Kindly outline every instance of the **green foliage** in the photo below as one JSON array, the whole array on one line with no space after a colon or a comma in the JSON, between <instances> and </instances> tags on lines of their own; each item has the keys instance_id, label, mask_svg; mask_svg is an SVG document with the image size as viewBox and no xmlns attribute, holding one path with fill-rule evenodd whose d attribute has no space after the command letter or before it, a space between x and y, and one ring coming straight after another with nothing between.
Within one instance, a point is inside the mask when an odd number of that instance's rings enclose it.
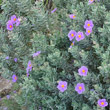
<instances>
[{"instance_id":1,"label":"green foliage","mask_svg":"<svg viewBox=\"0 0 110 110\"><path fill-rule=\"evenodd\" d=\"M7 106L8 110L21 110L20 106L14 101L16 100L10 99L11 100L4 99L3 98L2 103L1 107L2 105L5 109Z\"/></svg>"},{"instance_id":2,"label":"green foliage","mask_svg":"<svg viewBox=\"0 0 110 110\"><path fill-rule=\"evenodd\" d=\"M44 110L102 110L97 103L98 99L105 98L109 103L110 99L110 51L110 43L109 45L110 37L109 38L110 30L110 14L108 4L109 6L109 1L100 0L100 2L95 1L92 5L88 5L88 0L70 0L72 1L64 0L53 0L52 8L56 7L59 8L55 12L51 14L47 12L43 6L45 2L36 1L35 4L30 0L11 0L5 1L2 4L3 13L0 14L1 27L0 32L0 53L3 53L0 57L0 72L3 72L2 76L6 78L10 79L14 71L18 78L18 83L20 87L20 93L16 94L15 101L21 106L23 110L38 110L40 106ZM81 31L85 33L85 29L83 27L85 20L89 19L93 20L94 25L92 34L89 36L85 36L85 39L79 42L75 40L75 44L71 49L69 47L71 43L67 37L69 30ZM8 32L6 28L6 22L11 18L9 17L14 14L20 16L22 20L19 26L14 28L12 32ZM68 81L68 87L66 91L62 93L57 89L58 81ZM89 71L87 77L82 77L78 75L78 69L82 66L87 66ZM86 89L84 93L80 95L74 89L77 83L84 83ZM31 60L33 68L31 72L29 77L27 79L26 72L27 62ZM68 15L72 13L76 15L76 20L71 20ZM40 55L33 58L31 55L37 51L41 51ZM15 63L13 59L17 57L19 62ZM9 60L4 59L6 56L10 56ZM104 110L108 110L108 106ZM15 90L17 90L16 87L15 85Z\"/></svg>"}]
</instances>

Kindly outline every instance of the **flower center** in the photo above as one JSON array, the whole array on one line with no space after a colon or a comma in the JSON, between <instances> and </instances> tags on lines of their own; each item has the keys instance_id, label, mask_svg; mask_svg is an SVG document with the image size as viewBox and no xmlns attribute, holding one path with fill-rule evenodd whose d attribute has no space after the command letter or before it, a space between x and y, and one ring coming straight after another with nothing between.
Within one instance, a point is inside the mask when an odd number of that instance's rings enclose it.
<instances>
[{"instance_id":1,"label":"flower center","mask_svg":"<svg viewBox=\"0 0 110 110\"><path fill-rule=\"evenodd\" d=\"M12 28L12 25L8 26L11 28Z\"/></svg>"},{"instance_id":2,"label":"flower center","mask_svg":"<svg viewBox=\"0 0 110 110\"><path fill-rule=\"evenodd\" d=\"M101 102L101 105L104 105L104 102Z\"/></svg>"},{"instance_id":3,"label":"flower center","mask_svg":"<svg viewBox=\"0 0 110 110\"><path fill-rule=\"evenodd\" d=\"M90 0L92 1L94 0Z\"/></svg>"},{"instance_id":4,"label":"flower center","mask_svg":"<svg viewBox=\"0 0 110 110\"><path fill-rule=\"evenodd\" d=\"M78 35L79 38L81 38L81 35Z\"/></svg>"},{"instance_id":5,"label":"flower center","mask_svg":"<svg viewBox=\"0 0 110 110\"><path fill-rule=\"evenodd\" d=\"M62 88L64 88L64 85L61 85Z\"/></svg>"},{"instance_id":6,"label":"flower center","mask_svg":"<svg viewBox=\"0 0 110 110\"><path fill-rule=\"evenodd\" d=\"M14 18L14 21L16 21L16 18Z\"/></svg>"},{"instance_id":7,"label":"flower center","mask_svg":"<svg viewBox=\"0 0 110 110\"><path fill-rule=\"evenodd\" d=\"M82 70L83 73L85 73L85 70Z\"/></svg>"},{"instance_id":8,"label":"flower center","mask_svg":"<svg viewBox=\"0 0 110 110\"><path fill-rule=\"evenodd\" d=\"M31 64L29 64L29 67L31 67Z\"/></svg>"},{"instance_id":9,"label":"flower center","mask_svg":"<svg viewBox=\"0 0 110 110\"><path fill-rule=\"evenodd\" d=\"M72 38L74 35L75 34L71 34Z\"/></svg>"},{"instance_id":10,"label":"flower center","mask_svg":"<svg viewBox=\"0 0 110 110\"><path fill-rule=\"evenodd\" d=\"M83 88L80 86L79 89L80 90Z\"/></svg>"},{"instance_id":11,"label":"flower center","mask_svg":"<svg viewBox=\"0 0 110 110\"><path fill-rule=\"evenodd\" d=\"M18 77L15 77L15 81L17 78Z\"/></svg>"},{"instance_id":12,"label":"flower center","mask_svg":"<svg viewBox=\"0 0 110 110\"><path fill-rule=\"evenodd\" d=\"M90 24L86 24L89 26L90 26Z\"/></svg>"},{"instance_id":13,"label":"flower center","mask_svg":"<svg viewBox=\"0 0 110 110\"><path fill-rule=\"evenodd\" d=\"M75 18L75 16L72 17Z\"/></svg>"},{"instance_id":14,"label":"flower center","mask_svg":"<svg viewBox=\"0 0 110 110\"><path fill-rule=\"evenodd\" d=\"M90 30L88 30L88 33L90 33Z\"/></svg>"}]
</instances>

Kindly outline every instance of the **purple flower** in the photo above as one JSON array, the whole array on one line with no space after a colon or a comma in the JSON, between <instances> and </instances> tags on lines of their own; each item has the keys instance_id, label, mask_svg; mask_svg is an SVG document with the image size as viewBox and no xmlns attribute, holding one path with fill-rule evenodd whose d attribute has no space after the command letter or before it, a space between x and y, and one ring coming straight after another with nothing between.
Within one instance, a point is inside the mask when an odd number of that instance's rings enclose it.
<instances>
[{"instance_id":1,"label":"purple flower","mask_svg":"<svg viewBox=\"0 0 110 110\"><path fill-rule=\"evenodd\" d=\"M16 58L14 58L14 60L16 63L18 59Z\"/></svg>"},{"instance_id":2,"label":"purple flower","mask_svg":"<svg viewBox=\"0 0 110 110\"><path fill-rule=\"evenodd\" d=\"M95 1L93 0L89 0L88 3L89 6L91 4Z\"/></svg>"},{"instance_id":3,"label":"purple flower","mask_svg":"<svg viewBox=\"0 0 110 110\"><path fill-rule=\"evenodd\" d=\"M11 30L9 31L13 30L13 24L11 20L10 19L7 23L7 30Z\"/></svg>"},{"instance_id":4,"label":"purple flower","mask_svg":"<svg viewBox=\"0 0 110 110\"><path fill-rule=\"evenodd\" d=\"M32 55L34 56L32 57L38 56L41 52L42 51L38 51Z\"/></svg>"},{"instance_id":5,"label":"purple flower","mask_svg":"<svg viewBox=\"0 0 110 110\"><path fill-rule=\"evenodd\" d=\"M84 26L85 30L86 29L91 27L92 29L94 25L92 20L86 20Z\"/></svg>"},{"instance_id":6,"label":"purple flower","mask_svg":"<svg viewBox=\"0 0 110 110\"><path fill-rule=\"evenodd\" d=\"M7 95L7 99L10 99L10 95Z\"/></svg>"},{"instance_id":7,"label":"purple flower","mask_svg":"<svg viewBox=\"0 0 110 110\"><path fill-rule=\"evenodd\" d=\"M100 107L104 107L108 106L108 102L106 102L106 99L100 99L98 100L98 104Z\"/></svg>"},{"instance_id":8,"label":"purple flower","mask_svg":"<svg viewBox=\"0 0 110 110\"><path fill-rule=\"evenodd\" d=\"M92 28L91 27L86 29L86 33L85 33L88 37L92 32Z\"/></svg>"},{"instance_id":9,"label":"purple flower","mask_svg":"<svg viewBox=\"0 0 110 110\"><path fill-rule=\"evenodd\" d=\"M85 90L85 88L84 83L78 83L75 88L75 92L76 91L79 93L77 94L82 94Z\"/></svg>"},{"instance_id":10,"label":"purple flower","mask_svg":"<svg viewBox=\"0 0 110 110\"><path fill-rule=\"evenodd\" d=\"M8 56L4 59L9 59L9 56Z\"/></svg>"},{"instance_id":11,"label":"purple flower","mask_svg":"<svg viewBox=\"0 0 110 110\"><path fill-rule=\"evenodd\" d=\"M92 91L94 91L94 89L89 90Z\"/></svg>"},{"instance_id":12,"label":"purple flower","mask_svg":"<svg viewBox=\"0 0 110 110\"><path fill-rule=\"evenodd\" d=\"M76 35L76 32L73 30L72 30L68 33L68 37L71 42L72 40Z\"/></svg>"},{"instance_id":13,"label":"purple flower","mask_svg":"<svg viewBox=\"0 0 110 110\"><path fill-rule=\"evenodd\" d=\"M6 107L2 110L8 110L8 108Z\"/></svg>"},{"instance_id":14,"label":"purple flower","mask_svg":"<svg viewBox=\"0 0 110 110\"><path fill-rule=\"evenodd\" d=\"M16 15L12 15L11 18L11 20L13 24L16 23L17 20Z\"/></svg>"},{"instance_id":15,"label":"purple flower","mask_svg":"<svg viewBox=\"0 0 110 110\"><path fill-rule=\"evenodd\" d=\"M26 69L26 73L30 73L28 72L30 71L28 67Z\"/></svg>"},{"instance_id":16,"label":"purple flower","mask_svg":"<svg viewBox=\"0 0 110 110\"><path fill-rule=\"evenodd\" d=\"M82 76L87 76L88 68L86 66L82 66L79 70L78 68L79 75Z\"/></svg>"},{"instance_id":17,"label":"purple flower","mask_svg":"<svg viewBox=\"0 0 110 110\"><path fill-rule=\"evenodd\" d=\"M29 77L29 73L27 73L26 76Z\"/></svg>"},{"instance_id":18,"label":"purple flower","mask_svg":"<svg viewBox=\"0 0 110 110\"><path fill-rule=\"evenodd\" d=\"M19 26L20 24L20 18L18 18L16 22L16 26Z\"/></svg>"},{"instance_id":19,"label":"purple flower","mask_svg":"<svg viewBox=\"0 0 110 110\"><path fill-rule=\"evenodd\" d=\"M39 107L39 110L43 109L41 108L43 107Z\"/></svg>"},{"instance_id":20,"label":"purple flower","mask_svg":"<svg viewBox=\"0 0 110 110\"><path fill-rule=\"evenodd\" d=\"M53 13L58 9L56 7L55 9L50 12Z\"/></svg>"},{"instance_id":21,"label":"purple flower","mask_svg":"<svg viewBox=\"0 0 110 110\"><path fill-rule=\"evenodd\" d=\"M69 48L73 48L71 47L73 46L75 42L73 41L70 46Z\"/></svg>"},{"instance_id":22,"label":"purple flower","mask_svg":"<svg viewBox=\"0 0 110 110\"><path fill-rule=\"evenodd\" d=\"M67 82L65 81L59 81L58 84L57 88L61 91L59 92L64 92L67 88Z\"/></svg>"},{"instance_id":23,"label":"purple flower","mask_svg":"<svg viewBox=\"0 0 110 110\"><path fill-rule=\"evenodd\" d=\"M16 93L16 91L13 91L13 93Z\"/></svg>"},{"instance_id":24,"label":"purple flower","mask_svg":"<svg viewBox=\"0 0 110 110\"><path fill-rule=\"evenodd\" d=\"M76 40L79 41L84 39L85 37L83 33L84 32L81 32L79 31L76 36Z\"/></svg>"},{"instance_id":25,"label":"purple flower","mask_svg":"<svg viewBox=\"0 0 110 110\"><path fill-rule=\"evenodd\" d=\"M28 61L28 65L26 69L26 73L29 74L29 70L30 72L32 70L32 66L31 61Z\"/></svg>"},{"instance_id":26,"label":"purple flower","mask_svg":"<svg viewBox=\"0 0 110 110\"><path fill-rule=\"evenodd\" d=\"M77 17L73 14L71 14L68 16L72 19L75 19Z\"/></svg>"},{"instance_id":27,"label":"purple flower","mask_svg":"<svg viewBox=\"0 0 110 110\"><path fill-rule=\"evenodd\" d=\"M28 65L27 70L28 71L30 70L31 71L32 70L32 66L31 61L28 61ZM27 72L27 73L28 73L28 72Z\"/></svg>"},{"instance_id":28,"label":"purple flower","mask_svg":"<svg viewBox=\"0 0 110 110\"><path fill-rule=\"evenodd\" d=\"M17 81L17 76L14 74L12 77L12 81L15 82Z\"/></svg>"}]
</instances>

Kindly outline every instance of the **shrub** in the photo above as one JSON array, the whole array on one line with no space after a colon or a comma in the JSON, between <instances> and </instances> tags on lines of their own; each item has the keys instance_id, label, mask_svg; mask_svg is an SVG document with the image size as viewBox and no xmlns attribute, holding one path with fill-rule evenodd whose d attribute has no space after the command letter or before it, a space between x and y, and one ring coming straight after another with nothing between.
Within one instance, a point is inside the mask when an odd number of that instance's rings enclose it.
<instances>
[{"instance_id":1,"label":"shrub","mask_svg":"<svg viewBox=\"0 0 110 110\"><path fill-rule=\"evenodd\" d=\"M110 86L110 74L109 70L110 65L109 56L110 46L109 42L110 26L109 0L107 1L100 0L100 3L96 0L92 4L88 5L88 0L73 0L69 1L65 0L53 0L53 8L57 8L56 12L50 14L50 10L46 11L44 10L42 2L36 2L32 5L31 0L26 1L22 0L10 0L2 3L2 7L3 11L1 15L1 33L0 37L1 43L0 50L2 54L0 57L1 61L0 64L1 68L1 72L3 72L3 76L10 79L14 71L18 78L17 84L19 82L21 94L15 94L15 99L18 104L24 109L29 110L38 110L40 106L44 110L101 110L101 108L98 104L98 99L105 99L109 104L110 100ZM69 41L68 34L70 30L80 31L84 33L85 37L84 39L78 42L78 41L74 39L75 43L70 49L71 42ZM11 31L7 31L6 27L6 23L10 18L14 14L21 17L22 21L18 27L14 26L14 29ZM84 24L86 20L92 20L94 25L92 32L88 37L85 34ZM67 89L63 93L58 90L57 87L59 81L67 81ZM78 94L75 90L75 86L79 83L84 83L85 87L85 91L81 94ZM78 69L82 66L87 66L88 70L87 76L78 76ZM26 76L26 70L29 59L32 64L32 69L29 73L29 77ZM42 51L37 57L32 57L33 53L38 51ZM70 19L69 14L75 14L76 19ZM109 110L109 105L102 109L105 110ZM13 59L16 57L19 61L15 63ZM11 58L8 60L4 60L7 55Z\"/></svg>"}]
</instances>

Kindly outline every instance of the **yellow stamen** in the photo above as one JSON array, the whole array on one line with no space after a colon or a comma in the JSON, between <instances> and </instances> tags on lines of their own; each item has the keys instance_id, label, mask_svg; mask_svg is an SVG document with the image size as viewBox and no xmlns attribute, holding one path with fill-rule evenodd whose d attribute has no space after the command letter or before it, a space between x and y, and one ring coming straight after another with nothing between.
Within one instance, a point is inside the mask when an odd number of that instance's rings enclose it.
<instances>
[{"instance_id":1,"label":"yellow stamen","mask_svg":"<svg viewBox=\"0 0 110 110\"><path fill-rule=\"evenodd\" d=\"M64 88L64 85L61 85L62 88Z\"/></svg>"},{"instance_id":2,"label":"yellow stamen","mask_svg":"<svg viewBox=\"0 0 110 110\"><path fill-rule=\"evenodd\" d=\"M11 28L12 28L12 25L8 26Z\"/></svg>"},{"instance_id":3,"label":"yellow stamen","mask_svg":"<svg viewBox=\"0 0 110 110\"><path fill-rule=\"evenodd\" d=\"M90 26L90 24L86 24L89 26Z\"/></svg>"},{"instance_id":4,"label":"yellow stamen","mask_svg":"<svg viewBox=\"0 0 110 110\"><path fill-rule=\"evenodd\" d=\"M79 38L81 38L81 35L78 35Z\"/></svg>"},{"instance_id":5,"label":"yellow stamen","mask_svg":"<svg viewBox=\"0 0 110 110\"><path fill-rule=\"evenodd\" d=\"M15 81L17 79L15 76Z\"/></svg>"},{"instance_id":6,"label":"yellow stamen","mask_svg":"<svg viewBox=\"0 0 110 110\"><path fill-rule=\"evenodd\" d=\"M104 105L104 102L101 102L101 105Z\"/></svg>"},{"instance_id":7,"label":"yellow stamen","mask_svg":"<svg viewBox=\"0 0 110 110\"><path fill-rule=\"evenodd\" d=\"M90 33L90 30L88 30L88 33Z\"/></svg>"},{"instance_id":8,"label":"yellow stamen","mask_svg":"<svg viewBox=\"0 0 110 110\"><path fill-rule=\"evenodd\" d=\"M72 17L75 18L75 16Z\"/></svg>"},{"instance_id":9,"label":"yellow stamen","mask_svg":"<svg viewBox=\"0 0 110 110\"><path fill-rule=\"evenodd\" d=\"M14 18L14 21L16 21L16 18Z\"/></svg>"},{"instance_id":10,"label":"yellow stamen","mask_svg":"<svg viewBox=\"0 0 110 110\"><path fill-rule=\"evenodd\" d=\"M29 67L31 67L31 64L29 64Z\"/></svg>"},{"instance_id":11,"label":"yellow stamen","mask_svg":"<svg viewBox=\"0 0 110 110\"><path fill-rule=\"evenodd\" d=\"M79 89L81 90L82 88L80 85Z\"/></svg>"},{"instance_id":12,"label":"yellow stamen","mask_svg":"<svg viewBox=\"0 0 110 110\"><path fill-rule=\"evenodd\" d=\"M75 34L71 34L72 38L74 35Z\"/></svg>"},{"instance_id":13,"label":"yellow stamen","mask_svg":"<svg viewBox=\"0 0 110 110\"><path fill-rule=\"evenodd\" d=\"M82 70L83 73L85 73L85 70Z\"/></svg>"}]
</instances>

